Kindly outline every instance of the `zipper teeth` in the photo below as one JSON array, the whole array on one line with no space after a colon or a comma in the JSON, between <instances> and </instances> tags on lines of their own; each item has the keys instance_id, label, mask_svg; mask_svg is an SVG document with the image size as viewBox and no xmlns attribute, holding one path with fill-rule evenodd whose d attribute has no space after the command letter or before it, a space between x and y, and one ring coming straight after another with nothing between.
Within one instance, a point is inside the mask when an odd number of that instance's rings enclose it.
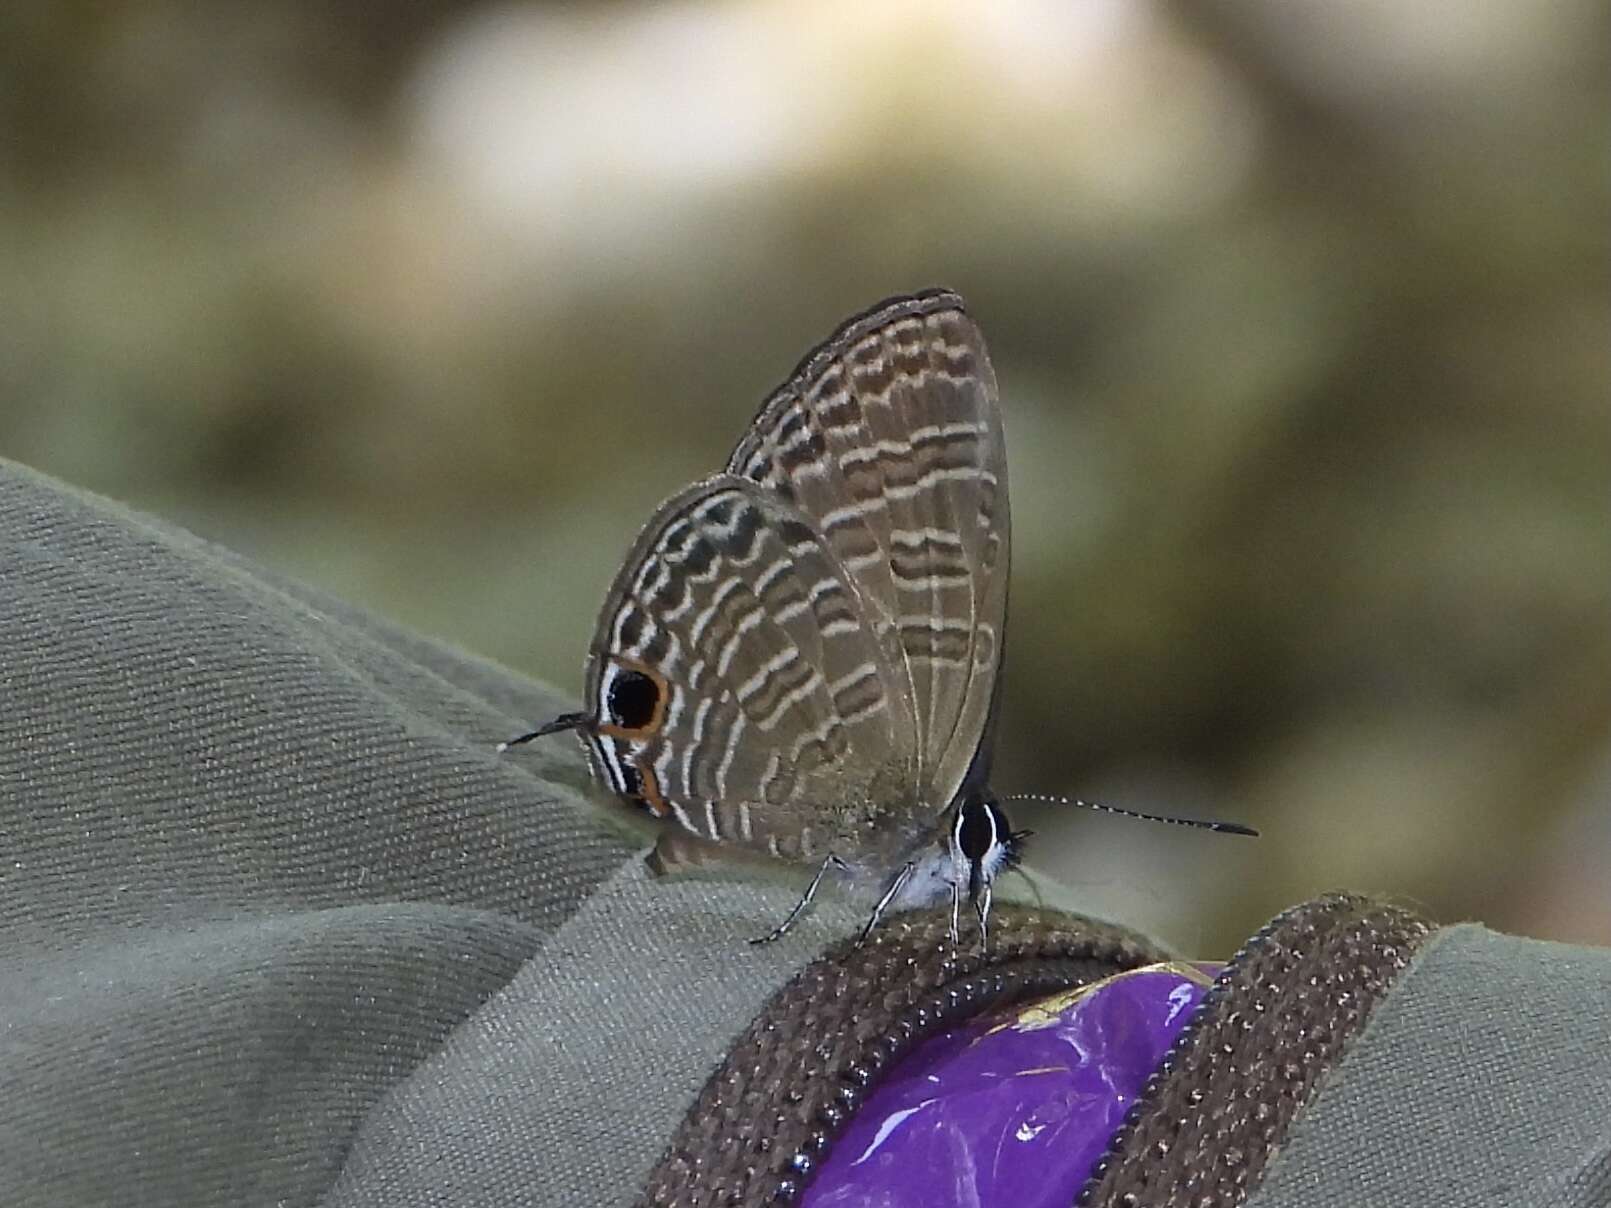
<instances>
[{"instance_id":1,"label":"zipper teeth","mask_svg":"<svg viewBox=\"0 0 1611 1208\"><path fill-rule=\"evenodd\" d=\"M739 1036L692 1106L648 1182L641 1205L687 1208L790 1203L803 1191L842 1128L883 1073L924 1039L983 1010L1064 989L1167 957L1140 935L1110 925L1023 910L997 910L989 954L951 949L947 912L924 913L881 929L865 946L842 942L796 975Z\"/></svg>"},{"instance_id":2,"label":"zipper teeth","mask_svg":"<svg viewBox=\"0 0 1611 1208\"><path fill-rule=\"evenodd\" d=\"M1400 908L1353 895L1331 895L1285 910L1243 944L1220 973L1138 1095L1075 1202L1083 1208L1138 1205L1234 1208L1253 1189L1292 1121L1363 1026L1371 1010L1433 928L1424 919Z\"/></svg>"}]
</instances>

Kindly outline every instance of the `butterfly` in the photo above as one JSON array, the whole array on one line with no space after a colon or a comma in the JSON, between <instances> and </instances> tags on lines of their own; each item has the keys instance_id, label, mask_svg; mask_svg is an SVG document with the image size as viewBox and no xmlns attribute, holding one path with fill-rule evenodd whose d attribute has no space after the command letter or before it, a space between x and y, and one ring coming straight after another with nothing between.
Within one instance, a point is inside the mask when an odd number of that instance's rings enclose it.
<instances>
[{"instance_id":1,"label":"butterfly","mask_svg":"<svg viewBox=\"0 0 1611 1208\"><path fill-rule=\"evenodd\" d=\"M892 911L949 900L953 942L964 896L975 911L984 942L996 876L1017 863L1027 832L1014 830L989 782L1001 684L1011 547L1007 457L997 386L983 336L957 293L938 289L889 299L846 321L768 396L720 473L693 483L661 504L635 542L604 600L586 662L585 709L562 715L499 748L564 731L579 734L594 779L626 807L661 825L649 867L660 874L743 857L816 870L795 908L763 941L780 937L802 916L829 872L874 900L863 939ZM1088 808L1239 833L1249 829L1069 801Z\"/></svg>"}]
</instances>

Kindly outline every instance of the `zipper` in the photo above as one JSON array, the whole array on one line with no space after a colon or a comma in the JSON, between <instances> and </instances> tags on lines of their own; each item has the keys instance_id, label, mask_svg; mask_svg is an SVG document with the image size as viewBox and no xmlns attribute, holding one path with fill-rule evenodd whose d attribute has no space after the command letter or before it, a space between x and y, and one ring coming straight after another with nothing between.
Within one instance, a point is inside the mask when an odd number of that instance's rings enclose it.
<instances>
[{"instance_id":1,"label":"zipper","mask_svg":"<svg viewBox=\"0 0 1611 1208\"><path fill-rule=\"evenodd\" d=\"M1074 1203L1083 1208L1237 1208L1255 1188L1290 1128L1434 927L1424 918L1398 906L1355 895L1335 894L1285 910L1246 942L1220 973L1132 1106Z\"/></svg>"}]
</instances>

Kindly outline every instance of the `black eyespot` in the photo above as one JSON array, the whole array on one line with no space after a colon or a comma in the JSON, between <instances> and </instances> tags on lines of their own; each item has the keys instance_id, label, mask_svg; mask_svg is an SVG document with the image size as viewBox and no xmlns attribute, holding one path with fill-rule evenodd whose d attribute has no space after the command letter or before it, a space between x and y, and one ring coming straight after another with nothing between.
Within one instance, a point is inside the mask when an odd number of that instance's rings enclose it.
<instances>
[{"instance_id":1,"label":"black eyespot","mask_svg":"<svg viewBox=\"0 0 1611 1208\"><path fill-rule=\"evenodd\" d=\"M660 687L653 678L639 671L624 670L617 673L611 682L608 693L608 709L614 724L629 730L640 729L651 723L660 700Z\"/></svg>"},{"instance_id":2,"label":"black eyespot","mask_svg":"<svg viewBox=\"0 0 1611 1208\"><path fill-rule=\"evenodd\" d=\"M997 824L999 811L991 804L977 800L970 800L961 805L956 825L955 835L958 848L966 859L975 863L983 859L998 842L1001 833Z\"/></svg>"}]
</instances>

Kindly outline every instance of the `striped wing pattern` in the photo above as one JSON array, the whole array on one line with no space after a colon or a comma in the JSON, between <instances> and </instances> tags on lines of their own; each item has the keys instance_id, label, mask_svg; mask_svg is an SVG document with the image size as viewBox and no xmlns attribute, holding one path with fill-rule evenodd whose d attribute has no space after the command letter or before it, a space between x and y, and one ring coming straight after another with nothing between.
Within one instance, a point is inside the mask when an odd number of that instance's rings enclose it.
<instances>
[{"instance_id":1,"label":"striped wing pattern","mask_svg":"<svg viewBox=\"0 0 1611 1208\"><path fill-rule=\"evenodd\" d=\"M994 376L981 334L956 294L940 291L890 302L848 323L767 400L729 463L729 470L775 489L812 519L854 582L868 623L894 630L917 725L914 752L919 774L937 809L949 804L966 774L987 724L999 662L1006 608L1010 533L1005 445Z\"/></svg>"},{"instance_id":2,"label":"striped wing pattern","mask_svg":"<svg viewBox=\"0 0 1611 1208\"><path fill-rule=\"evenodd\" d=\"M993 375L982 338L955 294L935 292L888 302L842 325L765 403L722 474L695 484L662 505L635 545L605 602L589 659L588 702L598 723L587 744L596 771L614 790L698 836L800 862L831 851L848 859L890 840L888 822L932 821L959 791L986 730L1000 656L1009 552L1005 451Z\"/></svg>"},{"instance_id":3,"label":"striped wing pattern","mask_svg":"<svg viewBox=\"0 0 1611 1208\"><path fill-rule=\"evenodd\" d=\"M596 767L614 789L703 838L733 842L788 860L811 860L831 837L820 814L815 835L796 803L869 801L874 782L910 740L913 724L893 654L861 620L853 587L809 523L785 502L751 481L721 475L694 485L663 505L610 592L590 661L588 694L601 723L589 742Z\"/></svg>"}]
</instances>

